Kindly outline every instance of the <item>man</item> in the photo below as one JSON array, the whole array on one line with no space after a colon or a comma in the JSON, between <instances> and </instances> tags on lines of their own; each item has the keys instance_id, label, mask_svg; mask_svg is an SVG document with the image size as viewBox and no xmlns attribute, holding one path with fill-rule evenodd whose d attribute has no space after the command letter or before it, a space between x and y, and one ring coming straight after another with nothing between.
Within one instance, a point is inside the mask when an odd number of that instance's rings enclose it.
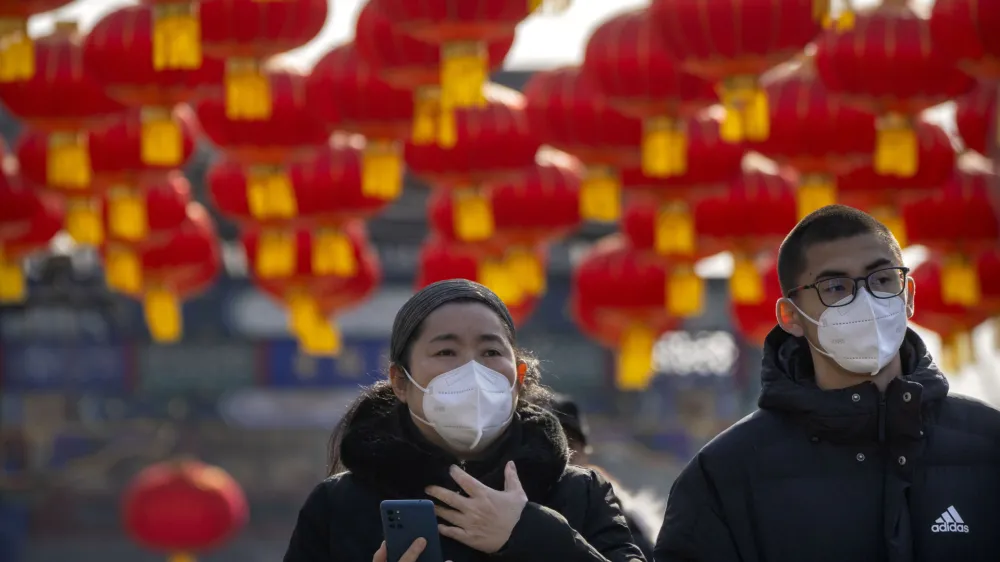
<instances>
[{"instance_id":1,"label":"man","mask_svg":"<svg viewBox=\"0 0 1000 562\"><path fill-rule=\"evenodd\" d=\"M778 325L765 340L760 409L715 438L691 461L673 485L655 549L656 562L952 562L996 562L1000 554L1000 412L974 400L948 395L948 384L917 335L905 326L915 307L915 286L902 262L900 246L885 226L857 209L836 205L820 209L802 220L780 246L777 267L784 297L776 303Z\"/></svg>"}]
</instances>

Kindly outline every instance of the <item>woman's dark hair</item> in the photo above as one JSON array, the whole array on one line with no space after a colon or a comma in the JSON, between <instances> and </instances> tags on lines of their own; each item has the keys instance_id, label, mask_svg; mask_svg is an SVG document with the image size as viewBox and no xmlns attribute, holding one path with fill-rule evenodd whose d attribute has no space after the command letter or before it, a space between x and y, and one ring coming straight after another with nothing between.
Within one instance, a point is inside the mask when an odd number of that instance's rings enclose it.
<instances>
[{"instance_id":1,"label":"woman's dark hair","mask_svg":"<svg viewBox=\"0 0 1000 562\"><path fill-rule=\"evenodd\" d=\"M516 331L513 320L506 306L498 296L485 286L465 279L452 279L431 284L419 291L404 304L397 313L393 324L390 342L390 363L408 370L413 343L420 335L425 320L434 311L445 304L462 303L476 303L484 305L493 310L503 323L507 338L514 349L516 360L525 364L527 368L518 395L518 410L529 405L547 406L552 400L552 392L541 384L539 362L529 351L518 348L516 344ZM364 403L374 403L389 408L399 403L390 381L383 380L362 389L361 394L351 405L333 431L329 440L328 468L330 476L344 470L340 458L340 442Z\"/></svg>"}]
</instances>

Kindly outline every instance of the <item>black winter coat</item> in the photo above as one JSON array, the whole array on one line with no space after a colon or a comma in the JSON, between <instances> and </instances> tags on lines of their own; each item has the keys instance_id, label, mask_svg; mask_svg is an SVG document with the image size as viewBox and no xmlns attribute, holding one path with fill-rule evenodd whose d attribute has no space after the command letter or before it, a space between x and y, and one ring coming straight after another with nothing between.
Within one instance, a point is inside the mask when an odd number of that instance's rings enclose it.
<instances>
[{"instance_id":1,"label":"black winter coat","mask_svg":"<svg viewBox=\"0 0 1000 562\"><path fill-rule=\"evenodd\" d=\"M340 447L343 463L349 471L326 479L313 490L301 510L283 562L370 562L383 539L379 505L384 499L431 499L423 492L428 485L438 485L456 491L460 490L448 474L449 465L458 464L477 479L498 490L504 486L503 466L512 459L529 500L507 544L499 552L489 556L441 536L445 559L454 562L638 562L646 560L634 543L611 485L596 472L568 465L568 447L557 418L534 406L521 407L503 439L492 447L483 461L461 463L424 439L415 427L406 408L391 401L366 400L343 438Z\"/></svg>"},{"instance_id":2,"label":"black winter coat","mask_svg":"<svg viewBox=\"0 0 1000 562\"><path fill-rule=\"evenodd\" d=\"M948 384L917 335L909 330L901 350L904 376L891 382L882 394L871 381L841 390L823 391L816 386L807 344L776 329L766 339L759 410L714 439L693 459L674 483L655 550L656 562L997 562L1000 558L1000 412L975 400L948 395Z\"/></svg>"}]
</instances>

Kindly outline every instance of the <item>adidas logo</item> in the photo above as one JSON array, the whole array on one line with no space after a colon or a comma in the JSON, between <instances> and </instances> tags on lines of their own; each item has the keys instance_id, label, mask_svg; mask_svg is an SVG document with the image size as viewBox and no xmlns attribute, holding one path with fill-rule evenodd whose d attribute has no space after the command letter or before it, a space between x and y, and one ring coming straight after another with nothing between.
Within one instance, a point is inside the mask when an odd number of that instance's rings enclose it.
<instances>
[{"instance_id":1,"label":"adidas logo","mask_svg":"<svg viewBox=\"0 0 1000 562\"><path fill-rule=\"evenodd\" d=\"M969 527L960 516L954 506L950 506L940 516L931 527L931 531L935 533L969 533Z\"/></svg>"}]
</instances>

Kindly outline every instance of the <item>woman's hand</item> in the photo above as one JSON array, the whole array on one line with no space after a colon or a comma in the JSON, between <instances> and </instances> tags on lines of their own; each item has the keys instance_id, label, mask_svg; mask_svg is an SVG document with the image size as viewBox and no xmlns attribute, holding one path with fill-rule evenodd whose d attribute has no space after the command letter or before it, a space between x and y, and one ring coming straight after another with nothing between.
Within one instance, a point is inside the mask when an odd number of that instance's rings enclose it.
<instances>
[{"instance_id":1,"label":"woman's hand","mask_svg":"<svg viewBox=\"0 0 1000 562\"><path fill-rule=\"evenodd\" d=\"M425 492L451 507L434 506L437 516L455 526L439 525L439 531L441 535L451 538L483 553L492 554L501 549L507 542L527 502L527 497L518 478L514 462L509 462L505 468L505 491L497 491L483 484L456 466L451 467L451 475L458 485L467 493L468 497L437 486L430 486Z\"/></svg>"},{"instance_id":2,"label":"woman's hand","mask_svg":"<svg viewBox=\"0 0 1000 562\"><path fill-rule=\"evenodd\" d=\"M415 562L426 547L427 541L422 538L417 538L397 562ZM387 550L386 543L383 541L379 549L375 554L372 562L387 562Z\"/></svg>"}]
</instances>

